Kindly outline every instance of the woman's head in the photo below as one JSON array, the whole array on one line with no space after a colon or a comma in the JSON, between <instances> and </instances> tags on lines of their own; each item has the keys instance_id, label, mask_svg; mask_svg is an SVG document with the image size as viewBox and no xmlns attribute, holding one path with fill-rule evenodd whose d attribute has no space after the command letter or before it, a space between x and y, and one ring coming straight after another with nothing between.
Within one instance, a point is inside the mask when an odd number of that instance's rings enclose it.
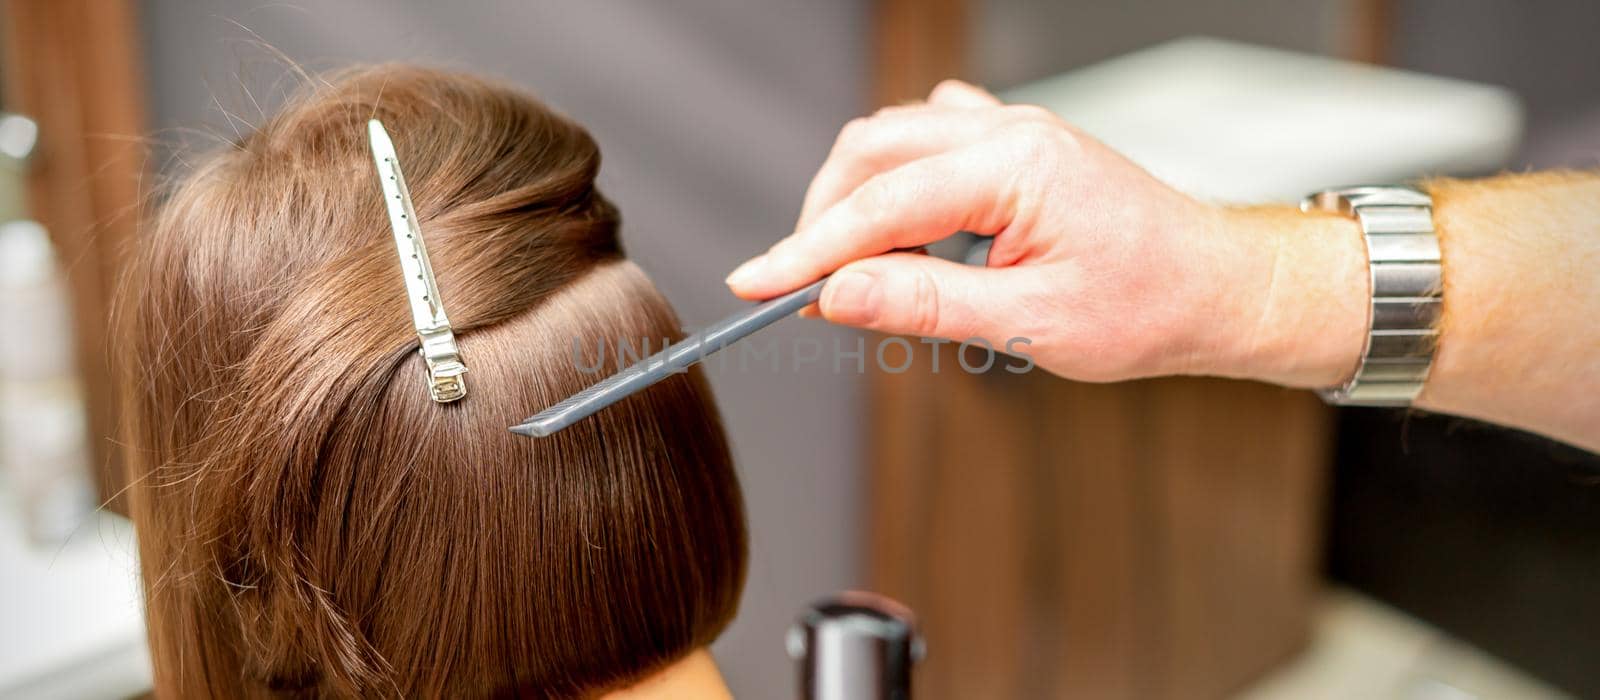
<instances>
[{"instance_id":1,"label":"woman's head","mask_svg":"<svg viewBox=\"0 0 1600 700\"><path fill-rule=\"evenodd\" d=\"M626 683L710 641L733 616L744 575L745 535L740 495L709 389L697 373L678 376L548 439L511 435L505 427L597 379L572 359L573 344L679 335L665 299L618 248L618 213L593 187L600 154L584 130L521 93L466 76L405 67L380 67L345 75L297 99L255 132L196 167L170 195L140 240L124 288L120 318L130 460L158 690L178 697L266 693L372 695L582 694ZM451 405L431 402L365 132L368 118L382 119L396 142L442 294L470 373L468 397Z\"/></svg>"}]
</instances>

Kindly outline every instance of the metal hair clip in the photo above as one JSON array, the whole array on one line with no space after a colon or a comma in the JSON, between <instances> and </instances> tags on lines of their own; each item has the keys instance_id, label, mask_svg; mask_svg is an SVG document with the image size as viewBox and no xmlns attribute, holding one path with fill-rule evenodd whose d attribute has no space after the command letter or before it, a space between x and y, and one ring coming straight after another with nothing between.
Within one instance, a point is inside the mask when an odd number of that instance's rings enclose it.
<instances>
[{"instance_id":1,"label":"metal hair clip","mask_svg":"<svg viewBox=\"0 0 1600 700\"><path fill-rule=\"evenodd\" d=\"M430 379L430 395L435 402L446 403L460 399L467 394L463 375L467 370L460 357L454 335L440 298L411 198L392 142L380 121L373 119L368 122L370 143L401 264L415 328L421 343L420 351L426 363Z\"/></svg>"}]
</instances>

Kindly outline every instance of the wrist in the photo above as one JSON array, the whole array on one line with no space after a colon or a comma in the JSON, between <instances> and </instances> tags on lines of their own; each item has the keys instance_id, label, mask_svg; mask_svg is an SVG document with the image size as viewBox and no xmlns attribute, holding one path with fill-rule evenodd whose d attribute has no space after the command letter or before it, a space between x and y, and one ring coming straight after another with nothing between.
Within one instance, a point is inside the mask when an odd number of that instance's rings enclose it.
<instances>
[{"instance_id":1,"label":"wrist","mask_svg":"<svg viewBox=\"0 0 1600 700\"><path fill-rule=\"evenodd\" d=\"M1479 355L1477 351L1497 345L1484 339L1498 337L1517 337L1510 329L1486 327L1489 321L1520 323L1529 314L1509 312L1513 309L1537 308L1511 298L1541 280L1517 265L1505 265L1504 260L1532 257L1515 255L1501 247L1516 240L1513 236L1479 236L1471 221L1492 220L1492 210L1517 211L1527 207L1527 203L1511 203L1484 207L1482 202L1503 192L1462 181L1440 179L1429 183L1430 194L1435 197L1435 220L1440 242L1446 312L1456 312L1447 318L1442 314L1435 364L1414 405L1426 409L1471 416L1495 388L1487 377L1514 374L1528 368L1513 366L1528 358ZM1472 314L1460 310L1504 309L1506 313L1487 313L1471 323ZM1557 259L1554 250L1540 258ZM1486 388L1485 396L1472 396Z\"/></svg>"},{"instance_id":2,"label":"wrist","mask_svg":"<svg viewBox=\"0 0 1600 700\"><path fill-rule=\"evenodd\" d=\"M1216 360L1212 373L1303 388L1320 388L1340 385L1354 374L1365 346L1371 290L1366 252L1358 222L1335 214L1307 213L1285 206L1216 209L1214 236L1234 249L1229 257L1240 267L1215 305L1220 313Z\"/></svg>"}]
</instances>

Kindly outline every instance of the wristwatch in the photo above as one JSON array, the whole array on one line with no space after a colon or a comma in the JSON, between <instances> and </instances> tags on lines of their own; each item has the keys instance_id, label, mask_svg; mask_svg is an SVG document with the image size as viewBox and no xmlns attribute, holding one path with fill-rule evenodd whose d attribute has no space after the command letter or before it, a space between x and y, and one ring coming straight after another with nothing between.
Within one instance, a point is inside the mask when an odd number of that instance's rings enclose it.
<instances>
[{"instance_id":1,"label":"wristwatch","mask_svg":"<svg viewBox=\"0 0 1600 700\"><path fill-rule=\"evenodd\" d=\"M1361 226L1369 259L1371 303L1369 307L1367 343L1354 376L1344 385L1317 391L1326 402L1337 405L1366 406L1408 406L1420 392L1430 370L1436 343L1442 291L1439 246L1433 223L1431 196L1417 189L1400 186L1360 186L1316 192L1301 202L1302 211L1320 210L1340 213L1355 218Z\"/></svg>"}]
</instances>

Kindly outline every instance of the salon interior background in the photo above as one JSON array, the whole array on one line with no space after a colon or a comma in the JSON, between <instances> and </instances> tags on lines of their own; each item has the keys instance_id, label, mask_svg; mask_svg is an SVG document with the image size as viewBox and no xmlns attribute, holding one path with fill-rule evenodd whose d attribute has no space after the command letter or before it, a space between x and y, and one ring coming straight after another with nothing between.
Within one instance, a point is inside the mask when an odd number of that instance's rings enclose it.
<instances>
[{"instance_id":1,"label":"salon interior background","mask_svg":"<svg viewBox=\"0 0 1600 700\"><path fill-rule=\"evenodd\" d=\"M593 130L605 153L601 185L623 210L625 245L674 302L689 326L702 326L737 307L720 282L727 270L790 230L806 184L842 123L936 72L955 74L1001 90L1176 37L1201 34L1325 55L1356 58L1512 87L1524 101L1528 127L1512 166L1593 166L1600 141L1600 68L1590 38L1600 24L1600 7L1578 0L1527 3L1431 0L1145 0L1130 3L945 0L726 1L482 2L468 4L366 0L286 3L255 0L152 0L135 4L145 122L159 141L149 169L158 173L180 167L182 150L206 140L177 128L201 124L226 138L271 111L297 80L288 63L318 70L360 61L421 60L501 76L528 87ZM877 494L869 477L880 418L870 376L832 372L825 362L792 372L711 372L742 472L753 538L750 578L740 618L714 649L737 695L752 698L788 698L791 668L782 650L782 633L805 602L834 590L872 584L879 575L871 532ZM800 336L853 343L854 332L791 320L767 332L785 345ZM1550 681L1595 693L1600 681L1558 665ZM927 37L948 39L948 56L931 58ZM1506 450L1508 463L1547 448L1538 444ZM983 479L983 464L974 464L971 479Z\"/></svg>"}]
</instances>

